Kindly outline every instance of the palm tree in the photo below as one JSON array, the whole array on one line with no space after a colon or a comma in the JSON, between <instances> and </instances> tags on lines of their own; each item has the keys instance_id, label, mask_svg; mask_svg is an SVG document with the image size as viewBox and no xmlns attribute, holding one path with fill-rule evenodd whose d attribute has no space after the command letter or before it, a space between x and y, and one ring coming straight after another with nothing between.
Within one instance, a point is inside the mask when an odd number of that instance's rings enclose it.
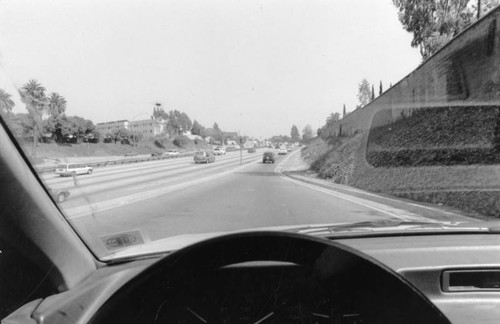
<instances>
[{"instance_id":1,"label":"palm tree","mask_svg":"<svg viewBox=\"0 0 500 324\"><path fill-rule=\"evenodd\" d=\"M67 119L65 114L66 106L67 102L65 98L57 93L53 92L47 99L47 109L50 116L44 123L44 131L52 134L52 138L58 142L61 142L63 139L62 129L67 122Z\"/></svg>"},{"instance_id":2,"label":"palm tree","mask_svg":"<svg viewBox=\"0 0 500 324\"><path fill-rule=\"evenodd\" d=\"M59 116L65 113L66 107L67 102L65 98L57 93L54 92L53 91L48 99L48 110L50 115L53 116Z\"/></svg>"},{"instance_id":3,"label":"palm tree","mask_svg":"<svg viewBox=\"0 0 500 324\"><path fill-rule=\"evenodd\" d=\"M31 126L33 138L33 146L32 155L33 161L35 161L36 155L36 148L37 138L38 134L41 134L42 115L46 112L47 108L47 98L45 95L45 89L36 79L32 79L23 86L20 92L22 99L26 104L26 107L30 116L31 122Z\"/></svg>"},{"instance_id":4,"label":"palm tree","mask_svg":"<svg viewBox=\"0 0 500 324\"><path fill-rule=\"evenodd\" d=\"M11 112L13 108L15 105L14 101L11 99L11 95L2 89L0 89L0 113L2 113Z\"/></svg>"},{"instance_id":5,"label":"palm tree","mask_svg":"<svg viewBox=\"0 0 500 324\"><path fill-rule=\"evenodd\" d=\"M34 108L40 111L46 110L47 99L45 95L45 89L36 79L32 79L22 87L21 95L25 103L31 107L29 108Z\"/></svg>"}]
</instances>

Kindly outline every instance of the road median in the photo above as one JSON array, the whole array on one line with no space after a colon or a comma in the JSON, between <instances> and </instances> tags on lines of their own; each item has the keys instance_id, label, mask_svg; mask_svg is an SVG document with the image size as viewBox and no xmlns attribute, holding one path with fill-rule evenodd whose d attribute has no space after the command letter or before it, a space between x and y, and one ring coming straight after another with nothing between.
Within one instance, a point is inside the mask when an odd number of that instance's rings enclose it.
<instances>
[{"instance_id":1,"label":"road median","mask_svg":"<svg viewBox=\"0 0 500 324\"><path fill-rule=\"evenodd\" d=\"M163 155L161 156L139 157L126 157L119 159L113 160L109 158L101 161L91 162L79 161L81 162L71 162L74 163L78 163L87 165L96 168L118 165L146 162L160 160L172 159L193 156L195 151L191 151L189 152L184 152L174 156ZM54 172L56 165L52 166L43 166L39 167L35 166L35 170L40 174L45 173ZM59 162L61 165L68 162Z\"/></svg>"}]
</instances>

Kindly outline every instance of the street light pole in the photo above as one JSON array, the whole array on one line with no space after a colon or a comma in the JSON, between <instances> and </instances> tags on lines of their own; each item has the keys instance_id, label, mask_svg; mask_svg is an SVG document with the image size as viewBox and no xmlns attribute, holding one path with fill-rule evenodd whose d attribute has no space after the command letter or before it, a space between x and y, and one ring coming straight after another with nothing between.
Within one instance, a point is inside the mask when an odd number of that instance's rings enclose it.
<instances>
[{"instance_id":1,"label":"street light pole","mask_svg":"<svg viewBox=\"0 0 500 324\"><path fill-rule=\"evenodd\" d=\"M240 145L240 165L242 165L242 155L243 143L243 139L240 135L239 141Z\"/></svg>"}]
</instances>

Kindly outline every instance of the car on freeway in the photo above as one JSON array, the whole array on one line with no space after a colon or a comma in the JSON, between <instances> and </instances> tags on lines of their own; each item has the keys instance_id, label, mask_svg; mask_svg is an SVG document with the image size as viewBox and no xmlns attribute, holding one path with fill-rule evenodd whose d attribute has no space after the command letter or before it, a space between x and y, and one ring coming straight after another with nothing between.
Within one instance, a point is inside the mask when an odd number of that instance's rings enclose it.
<instances>
[{"instance_id":1,"label":"car on freeway","mask_svg":"<svg viewBox=\"0 0 500 324\"><path fill-rule=\"evenodd\" d=\"M93 172L93 168L92 167L85 164L73 163L68 163L66 164L62 164L58 165L55 169L55 174L61 176L61 177L78 175L85 174L89 175Z\"/></svg>"},{"instance_id":2,"label":"car on freeway","mask_svg":"<svg viewBox=\"0 0 500 324\"><path fill-rule=\"evenodd\" d=\"M199 151L195 152L194 157L194 162L197 163L211 163L215 162L215 156L211 151L207 150L201 150L203 151Z\"/></svg>"},{"instance_id":3,"label":"car on freeway","mask_svg":"<svg viewBox=\"0 0 500 324\"><path fill-rule=\"evenodd\" d=\"M256 148L255 147L251 147L247 149L248 153L255 153L256 152Z\"/></svg>"},{"instance_id":4,"label":"car on freeway","mask_svg":"<svg viewBox=\"0 0 500 324\"><path fill-rule=\"evenodd\" d=\"M213 154L216 155L226 155L226 149L224 147L220 147L218 146L213 149Z\"/></svg>"},{"instance_id":5,"label":"car on freeway","mask_svg":"<svg viewBox=\"0 0 500 324\"><path fill-rule=\"evenodd\" d=\"M176 157L180 155L180 152L176 149L170 149L162 154L165 156L170 157Z\"/></svg>"},{"instance_id":6,"label":"car on freeway","mask_svg":"<svg viewBox=\"0 0 500 324\"><path fill-rule=\"evenodd\" d=\"M162 153L154 152L152 154L151 152L151 157L159 157L163 155Z\"/></svg>"},{"instance_id":7,"label":"car on freeway","mask_svg":"<svg viewBox=\"0 0 500 324\"><path fill-rule=\"evenodd\" d=\"M71 195L69 191L65 189L55 189L47 188L47 189L49 193L56 202L61 203L68 199L70 195Z\"/></svg>"},{"instance_id":8,"label":"car on freeway","mask_svg":"<svg viewBox=\"0 0 500 324\"><path fill-rule=\"evenodd\" d=\"M288 152L292 152L292 146L286 146L287 153Z\"/></svg>"},{"instance_id":9,"label":"car on freeway","mask_svg":"<svg viewBox=\"0 0 500 324\"><path fill-rule=\"evenodd\" d=\"M286 155L288 151L287 151L286 147L280 146L282 147L279 147L278 151L278 155Z\"/></svg>"},{"instance_id":10,"label":"car on freeway","mask_svg":"<svg viewBox=\"0 0 500 324\"><path fill-rule=\"evenodd\" d=\"M4 324L200 323L487 324L500 322L500 10L497 1L389 1L358 0L355 6L348 2L316 0L300 1L121 1L119 7L105 1L6 1L0 1L2 50L0 70L0 318ZM181 159L149 164L144 158L129 164L104 166L93 178L58 178L44 167L46 161L121 156L133 145L139 152L177 143L180 149L195 153L194 160L203 163L213 162L212 144L240 142L240 138L267 140L274 145L264 155L236 152L205 168ZM256 162L273 163L280 148L300 138L308 145L271 166ZM105 143L82 142L86 137L99 138L108 138ZM376 71L367 63L378 62ZM129 137L131 144L118 140Z\"/></svg>"},{"instance_id":11,"label":"car on freeway","mask_svg":"<svg viewBox=\"0 0 500 324\"><path fill-rule=\"evenodd\" d=\"M270 151L265 151L263 155L263 159L262 162L265 163L275 163L275 156L274 152Z\"/></svg>"}]
</instances>

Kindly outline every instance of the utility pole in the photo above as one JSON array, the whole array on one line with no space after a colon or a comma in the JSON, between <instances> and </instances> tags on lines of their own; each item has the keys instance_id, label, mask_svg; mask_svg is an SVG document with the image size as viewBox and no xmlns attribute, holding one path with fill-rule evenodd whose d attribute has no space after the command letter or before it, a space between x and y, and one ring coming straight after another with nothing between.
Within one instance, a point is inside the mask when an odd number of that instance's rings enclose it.
<instances>
[{"instance_id":1,"label":"utility pole","mask_svg":"<svg viewBox=\"0 0 500 324\"><path fill-rule=\"evenodd\" d=\"M481 0L478 0L477 11L477 19L481 18L480 17L481 9Z\"/></svg>"},{"instance_id":2,"label":"utility pole","mask_svg":"<svg viewBox=\"0 0 500 324\"><path fill-rule=\"evenodd\" d=\"M243 139L240 135L239 141L240 145L240 165L242 165L242 157L243 143Z\"/></svg>"}]
</instances>

